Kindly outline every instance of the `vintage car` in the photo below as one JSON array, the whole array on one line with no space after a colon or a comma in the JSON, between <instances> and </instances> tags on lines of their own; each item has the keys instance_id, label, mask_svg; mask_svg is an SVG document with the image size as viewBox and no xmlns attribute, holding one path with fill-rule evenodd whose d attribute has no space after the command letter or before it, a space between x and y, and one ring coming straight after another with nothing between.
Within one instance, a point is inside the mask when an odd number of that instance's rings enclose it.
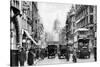
<instances>
[{"instance_id":1,"label":"vintage car","mask_svg":"<svg viewBox=\"0 0 100 67\"><path fill-rule=\"evenodd\" d=\"M59 45L59 51L58 55L59 59L65 59L69 60L69 56L70 56L69 50L67 46L68 45Z\"/></svg>"},{"instance_id":2,"label":"vintage car","mask_svg":"<svg viewBox=\"0 0 100 67\"><path fill-rule=\"evenodd\" d=\"M47 49L48 55L48 59L52 58L56 58L55 57L57 53L57 46L55 45L48 45Z\"/></svg>"}]
</instances>

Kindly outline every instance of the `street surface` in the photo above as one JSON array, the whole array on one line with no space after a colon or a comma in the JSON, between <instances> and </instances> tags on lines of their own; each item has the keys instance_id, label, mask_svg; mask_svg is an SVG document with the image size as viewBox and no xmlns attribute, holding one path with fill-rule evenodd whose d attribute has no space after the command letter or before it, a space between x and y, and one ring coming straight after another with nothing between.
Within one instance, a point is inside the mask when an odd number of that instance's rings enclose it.
<instances>
[{"instance_id":1,"label":"street surface","mask_svg":"<svg viewBox=\"0 0 100 67\"><path fill-rule=\"evenodd\" d=\"M58 56L54 57L56 58L50 59L46 58L43 60L37 62L36 65L49 65L56 64L60 64L73 63L72 59L72 55L71 54L70 59L69 61L66 61L66 59L58 59ZM92 54L90 58L91 59L77 59L77 63L81 63L86 62L84 63L89 62L94 62L94 58Z\"/></svg>"},{"instance_id":2,"label":"street surface","mask_svg":"<svg viewBox=\"0 0 100 67\"><path fill-rule=\"evenodd\" d=\"M34 62L36 63L32 66L43 65L47 65L60 64L64 64L73 63L72 58L72 53L70 56L70 60L68 61L65 59L58 59L58 56L54 57L56 58L48 59L47 57L43 60L38 60ZM77 59L77 63L83 63L90 62L94 62L94 56L92 54L89 59ZM25 67L28 66L26 61L25 63Z\"/></svg>"}]
</instances>

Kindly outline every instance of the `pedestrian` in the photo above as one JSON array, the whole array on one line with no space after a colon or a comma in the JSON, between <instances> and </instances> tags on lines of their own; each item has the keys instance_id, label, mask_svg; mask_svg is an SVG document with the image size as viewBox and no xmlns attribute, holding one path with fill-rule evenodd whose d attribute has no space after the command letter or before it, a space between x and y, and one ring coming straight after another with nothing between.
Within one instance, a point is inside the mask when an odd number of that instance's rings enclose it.
<instances>
[{"instance_id":1,"label":"pedestrian","mask_svg":"<svg viewBox=\"0 0 100 67\"><path fill-rule=\"evenodd\" d=\"M95 45L93 49L94 53L94 60L97 61L97 49Z\"/></svg>"},{"instance_id":2,"label":"pedestrian","mask_svg":"<svg viewBox=\"0 0 100 67\"><path fill-rule=\"evenodd\" d=\"M70 53L68 45L66 50L65 57L68 62L70 58Z\"/></svg>"},{"instance_id":3,"label":"pedestrian","mask_svg":"<svg viewBox=\"0 0 100 67\"><path fill-rule=\"evenodd\" d=\"M42 47L40 54L41 60L45 59L44 58L44 51Z\"/></svg>"},{"instance_id":4,"label":"pedestrian","mask_svg":"<svg viewBox=\"0 0 100 67\"><path fill-rule=\"evenodd\" d=\"M70 57L68 56L70 56L68 52L67 52L65 56L65 57L68 62Z\"/></svg>"},{"instance_id":5,"label":"pedestrian","mask_svg":"<svg viewBox=\"0 0 100 67\"><path fill-rule=\"evenodd\" d=\"M76 49L74 47L73 53L73 57L72 55L73 61L75 64L77 61Z\"/></svg>"},{"instance_id":6,"label":"pedestrian","mask_svg":"<svg viewBox=\"0 0 100 67\"><path fill-rule=\"evenodd\" d=\"M18 55L20 66L24 66L24 65L26 58L26 53L24 49L25 48L21 48L19 51L19 57Z\"/></svg>"},{"instance_id":7,"label":"pedestrian","mask_svg":"<svg viewBox=\"0 0 100 67\"><path fill-rule=\"evenodd\" d=\"M28 60L27 61L28 65L33 65L34 64L34 60L35 58L34 53L32 48L30 48L28 54Z\"/></svg>"}]
</instances>

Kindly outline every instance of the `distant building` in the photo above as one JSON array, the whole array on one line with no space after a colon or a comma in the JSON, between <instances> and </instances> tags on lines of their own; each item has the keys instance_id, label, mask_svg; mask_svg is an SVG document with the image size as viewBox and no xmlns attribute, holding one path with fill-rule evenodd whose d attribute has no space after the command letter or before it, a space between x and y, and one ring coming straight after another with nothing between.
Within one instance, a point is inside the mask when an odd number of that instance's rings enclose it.
<instances>
[{"instance_id":1,"label":"distant building","mask_svg":"<svg viewBox=\"0 0 100 67\"><path fill-rule=\"evenodd\" d=\"M54 22L54 26L53 29L55 33L59 33L60 27L60 23L58 19L57 18Z\"/></svg>"},{"instance_id":2,"label":"distant building","mask_svg":"<svg viewBox=\"0 0 100 67\"><path fill-rule=\"evenodd\" d=\"M66 27L64 26L61 30L59 34L59 41L60 45L66 45L67 44L66 39Z\"/></svg>"}]
</instances>

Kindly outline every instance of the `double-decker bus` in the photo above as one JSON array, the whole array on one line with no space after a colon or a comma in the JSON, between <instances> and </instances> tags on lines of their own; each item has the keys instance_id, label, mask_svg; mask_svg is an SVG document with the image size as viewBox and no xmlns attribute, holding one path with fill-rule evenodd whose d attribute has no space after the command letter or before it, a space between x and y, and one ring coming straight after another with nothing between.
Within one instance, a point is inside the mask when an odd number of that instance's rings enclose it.
<instances>
[{"instance_id":1,"label":"double-decker bus","mask_svg":"<svg viewBox=\"0 0 100 67\"><path fill-rule=\"evenodd\" d=\"M89 44L90 46L89 41L91 39L88 38L89 30L85 28L79 28L81 29L77 29L75 32L74 45L75 48L76 46L76 51L78 59L79 58L86 58L84 57L89 58L90 58L90 51Z\"/></svg>"}]
</instances>

